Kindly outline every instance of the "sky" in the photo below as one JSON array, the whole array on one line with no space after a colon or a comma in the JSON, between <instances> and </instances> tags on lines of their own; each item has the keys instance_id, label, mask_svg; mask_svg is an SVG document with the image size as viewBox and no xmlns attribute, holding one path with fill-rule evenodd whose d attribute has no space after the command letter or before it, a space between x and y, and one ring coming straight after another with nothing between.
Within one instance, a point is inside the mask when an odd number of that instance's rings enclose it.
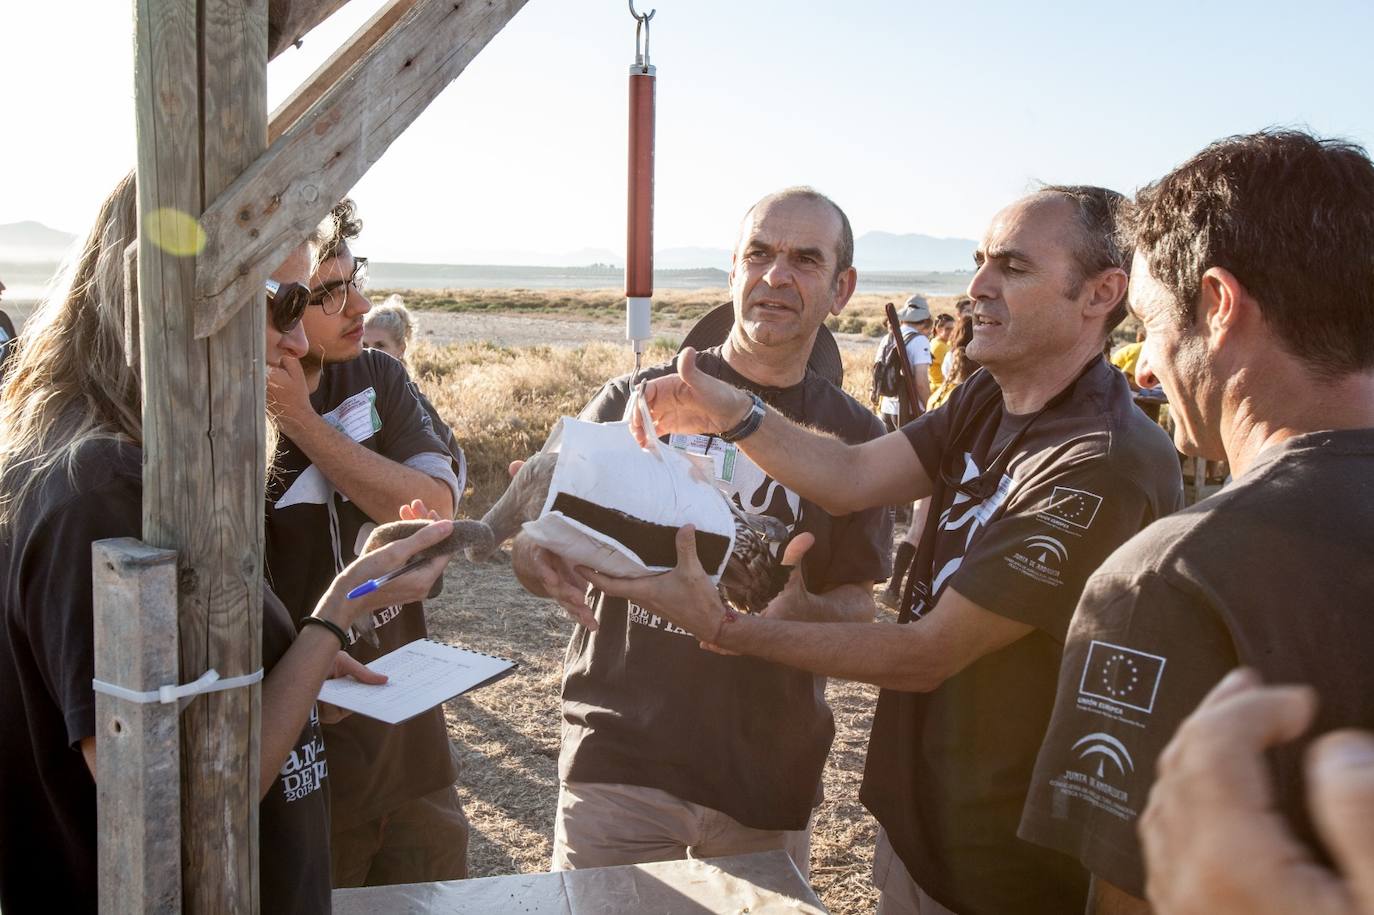
<instances>
[{"instance_id":1,"label":"sky","mask_svg":"<svg viewBox=\"0 0 1374 915\"><path fill-rule=\"evenodd\" d=\"M1273 125L1299 126L1374 147L1373 3L1363 0L1275 3L1268 0L1184 0L1149 3L869 0L832 3L798 0L657 0L650 51L658 72L656 247L729 247L741 212L770 189L806 182L829 194L847 211L858 234L871 230L978 238L994 212L1041 181L1101 184L1128 192L1161 175L1214 138ZM511 262L502 254L624 248L627 72L634 54L634 25L624 0L532 0L392 147L353 190L367 229L357 248L376 259L462 263ZM0 174L0 223L31 219L79 233L135 155L131 57L132 3L124 0L5 0L0 7L0 112L7 135ZM355 0L269 67L269 108L282 99L383 2Z\"/></svg>"}]
</instances>

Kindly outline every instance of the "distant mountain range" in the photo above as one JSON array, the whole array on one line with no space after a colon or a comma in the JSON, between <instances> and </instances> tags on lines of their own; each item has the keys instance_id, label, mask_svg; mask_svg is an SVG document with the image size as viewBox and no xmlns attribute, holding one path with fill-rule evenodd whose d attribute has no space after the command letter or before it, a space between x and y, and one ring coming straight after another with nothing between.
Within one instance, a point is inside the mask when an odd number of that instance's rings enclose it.
<instances>
[{"instance_id":1,"label":"distant mountain range","mask_svg":"<svg viewBox=\"0 0 1374 915\"><path fill-rule=\"evenodd\" d=\"M881 231L870 231L855 239L855 265L861 270L889 272L963 271L971 269L976 244L972 239L940 238L917 233L899 234ZM655 268L660 269L689 269L712 267L728 270L731 253L729 249L694 246L662 249L655 252ZM552 266L569 266L591 263L604 263L623 267L624 256L607 249L585 249L556 257ZM549 263L547 258L539 263Z\"/></svg>"},{"instance_id":2,"label":"distant mountain range","mask_svg":"<svg viewBox=\"0 0 1374 915\"><path fill-rule=\"evenodd\" d=\"M970 269L975 242L967 239L941 238L916 233L900 234L871 230L858 237L855 243L855 264L862 271L894 272L961 271ZM569 267L605 266L612 268L623 268L624 255L606 248L585 248L558 254L553 254L505 249L459 252L455 259L470 264L497 264L514 266ZM58 260L76 237L32 221L0 225L0 261ZM731 251L725 248L690 246L661 249L655 252L655 268L661 270L729 269Z\"/></svg>"}]
</instances>

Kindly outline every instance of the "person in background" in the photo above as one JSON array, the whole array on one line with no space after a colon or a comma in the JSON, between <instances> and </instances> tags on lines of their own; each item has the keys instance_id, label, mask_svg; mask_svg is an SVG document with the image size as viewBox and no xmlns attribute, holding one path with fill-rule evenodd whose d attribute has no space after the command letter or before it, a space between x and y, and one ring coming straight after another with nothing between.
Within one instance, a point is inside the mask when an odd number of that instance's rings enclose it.
<instances>
[{"instance_id":1,"label":"person in background","mask_svg":"<svg viewBox=\"0 0 1374 915\"><path fill-rule=\"evenodd\" d=\"M941 385L933 391L927 405L927 410L934 410L945 403L958 385L967 380L979 366L977 362L968 356L966 351L973 338L973 316L964 316L956 321L951 320L950 347L942 359L945 378ZM892 575L876 598L880 604L894 611L900 611L903 581L919 549L919 543L929 521L930 499L920 499L914 504L912 517L895 552Z\"/></svg>"},{"instance_id":2,"label":"person in background","mask_svg":"<svg viewBox=\"0 0 1374 915\"><path fill-rule=\"evenodd\" d=\"M951 341L956 322L955 317L948 313L942 313L934 317L934 328L930 343L931 361L929 368L929 379L931 394L944 382L943 360L951 348Z\"/></svg>"},{"instance_id":3,"label":"person in background","mask_svg":"<svg viewBox=\"0 0 1374 915\"><path fill-rule=\"evenodd\" d=\"M1374 719L1374 616L1368 609L1374 586L1374 320L1374 163L1360 146L1294 131L1268 131L1218 140L1141 192L1124 214L1126 244L1134 245L1130 306L1149 331L1141 358L1169 394L1177 450L1196 458L1227 459L1235 480L1220 492L1149 526L1109 557L1087 583L1068 632L1054 712L1038 758L1020 830L1021 838L1075 857L1094 874L1093 913L1146 913L1147 877L1136 828L1166 743L1211 688L1238 665L1252 667L1268 681L1310 683L1320 701L1315 730L1368 726ZM1318 859L1326 853L1303 801L1302 739L1272 750L1277 775L1275 805L1300 842Z\"/></svg>"},{"instance_id":4,"label":"person in background","mask_svg":"<svg viewBox=\"0 0 1374 915\"><path fill-rule=\"evenodd\" d=\"M1136 366L1147 335L1146 329L1143 325L1137 330L1135 342L1122 345L1111 352L1109 361L1124 373L1133 390L1140 390L1136 378Z\"/></svg>"},{"instance_id":5,"label":"person in background","mask_svg":"<svg viewBox=\"0 0 1374 915\"><path fill-rule=\"evenodd\" d=\"M1306 800L1322 843L1330 851L1336 869L1319 860L1293 830L1275 799L1272 748L1297 738L1312 726L1319 705L1315 691L1307 686L1265 686L1253 670L1240 667L1227 675L1180 727L1160 757L1158 776L1139 826L1147 867L1147 896L1157 915L1290 915L1299 911L1320 915L1374 915L1374 734L1354 728L1327 733L1313 742L1304 759Z\"/></svg>"},{"instance_id":6,"label":"person in background","mask_svg":"<svg viewBox=\"0 0 1374 915\"><path fill-rule=\"evenodd\" d=\"M933 319L925 298L918 295L911 295L897 315L910 366L913 370L918 401L913 404L902 386L896 396L884 395L879 398L879 413L888 431L893 431L923 412L924 405L930 394L930 381L928 369L932 361L931 338ZM882 338L875 354L875 364L883 363L896 344L890 333Z\"/></svg>"},{"instance_id":7,"label":"person in background","mask_svg":"<svg viewBox=\"0 0 1374 915\"><path fill-rule=\"evenodd\" d=\"M458 481L458 492L465 492L467 475L465 455L451 429L414 379L408 353L418 323L399 294L391 294L380 306L376 306L364 316L363 347L381 351L401 362L410 377L411 389L431 421L435 435L442 441L452 457L452 467Z\"/></svg>"},{"instance_id":8,"label":"person in background","mask_svg":"<svg viewBox=\"0 0 1374 915\"><path fill-rule=\"evenodd\" d=\"M6 312L0 309L0 380L3 380L8 364L14 354L18 333L12 320ZM1 300L6 289L4 283L0 280L0 298Z\"/></svg>"},{"instance_id":9,"label":"person in background","mask_svg":"<svg viewBox=\"0 0 1374 915\"><path fill-rule=\"evenodd\" d=\"M912 403L903 379L895 395L879 396L879 412L887 431L896 430L922 413L930 394L929 366L933 363L930 341L934 320L923 296L911 295L897 316L908 358L914 377L917 401ZM875 355L875 394L877 381L885 363L891 359L895 342L889 332L880 342ZM894 514L896 521L911 526L922 507L919 500L915 504L896 506Z\"/></svg>"},{"instance_id":10,"label":"person in background","mask_svg":"<svg viewBox=\"0 0 1374 915\"><path fill-rule=\"evenodd\" d=\"M947 401L956 387L965 381L980 367L978 362L968 355L967 349L973 339L973 319L971 315L958 319L950 335L951 345L942 362L942 370L945 380L939 389L933 391L927 405L927 410L936 409Z\"/></svg>"}]
</instances>

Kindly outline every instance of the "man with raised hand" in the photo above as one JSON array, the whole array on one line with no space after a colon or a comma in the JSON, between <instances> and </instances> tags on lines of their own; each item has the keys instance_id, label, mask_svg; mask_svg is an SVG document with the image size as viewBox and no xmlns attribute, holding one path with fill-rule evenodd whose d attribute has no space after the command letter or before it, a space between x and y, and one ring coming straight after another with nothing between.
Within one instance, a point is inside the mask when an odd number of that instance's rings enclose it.
<instances>
[{"instance_id":1,"label":"man with raised hand","mask_svg":"<svg viewBox=\"0 0 1374 915\"><path fill-rule=\"evenodd\" d=\"M1270 682L1312 684L1321 702L1314 732L1374 722L1374 618L1368 611L1374 580L1374 166L1360 147L1285 130L1219 140L1140 193L1125 222L1136 253L1130 282L1131 306L1147 330L1138 371L1167 391L1178 449L1201 460L1227 459L1235 481L1220 492L1142 532L1108 560L1087 585L1070 630L1052 723L1039 756L1021 836L1076 856L1095 874L1095 912L1145 912L1146 877L1136 826L1154 778L1161 749L1208 691L1237 664L1252 667ZM1294 831L1319 859L1326 856L1304 804L1301 758L1307 739L1276 747L1278 806Z\"/></svg>"},{"instance_id":2,"label":"man with raised hand","mask_svg":"<svg viewBox=\"0 0 1374 915\"><path fill-rule=\"evenodd\" d=\"M652 608L593 594L594 618L584 604L586 581L553 556L518 537L513 567L528 590L555 597L583 623L574 632L567 654L563 688L564 723L553 859L555 870L786 849L802 873L808 873L811 813L822 798L821 773L835 730L821 677L759 660L702 651L699 640ZM721 344L699 354L696 370L749 391L784 414L857 444L883 434L877 418L808 365L826 317L840 313L854 290L853 239L847 218L833 202L810 188L792 188L764 197L746 213L732 259L732 305L702 320L720 318ZM765 617L815 620L825 630L842 620L873 620L872 583L886 576L891 532L886 510L828 512L763 472L731 442L717 437L673 436L671 445L716 456L723 489L746 511L773 516L788 528L792 555L814 540L800 567L808 588L790 587L769 604ZM610 381L582 412L583 420L620 421L630 393L630 378ZM664 377L675 370L671 364L648 369L643 377ZM840 368L833 341L827 340L834 370Z\"/></svg>"},{"instance_id":3,"label":"man with raised hand","mask_svg":"<svg viewBox=\"0 0 1374 915\"><path fill-rule=\"evenodd\" d=\"M883 912L1060 913L1082 910L1088 877L1071 857L1018 840L1016 830L1035 759L1052 707L1062 645L1074 606L1088 574L1119 544L1182 501L1177 460L1165 434L1134 407L1126 380L1101 355L1107 335L1125 314L1128 256L1114 242L1114 210L1121 196L1096 187L1047 187L996 214L975 256L978 268L969 290L978 327L967 352L985 367L957 389L946 405L873 442L853 445L797 425L740 390L698 371L696 354L684 351L677 374L650 382L646 395L659 430L720 433L739 438L743 451L781 482L836 514L931 496L933 503L898 625L830 625L736 615L722 606L697 562L690 537L679 535L679 568L651 579L619 580L585 572L597 586L628 597L718 647L825 674L884 686L875 716L861 798L882 825L874 867Z\"/></svg>"},{"instance_id":4,"label":"man with raised hand","mask_svg":"<svg viewBox=\"0 0 1374 915\"><path fill-rule=\"evenodd\" d=\"M268 371L268 402L283 434L268 494L265 561L269 580L295 619L309 612L338 570L355 559L375 524L396 520L400 507L419 499L445 519L452 516L461 494L448 451L433 432L432 423L412 390L404 366L385 354L363 349L363 318L371 306L362 289L366 260L355 256L348 244L362 229L351 199L336 205L311 237L310 303L302 320L310 352ZM325 727L331 786L332 872L335 887L457 879L466 876L467 824L454 785L457 767L441 706L393 727L357 714ZM371 615L377 646L349 632L349 654L365 663L428 634L421 603L383 607Z\"/></svg>"}]
</instances>

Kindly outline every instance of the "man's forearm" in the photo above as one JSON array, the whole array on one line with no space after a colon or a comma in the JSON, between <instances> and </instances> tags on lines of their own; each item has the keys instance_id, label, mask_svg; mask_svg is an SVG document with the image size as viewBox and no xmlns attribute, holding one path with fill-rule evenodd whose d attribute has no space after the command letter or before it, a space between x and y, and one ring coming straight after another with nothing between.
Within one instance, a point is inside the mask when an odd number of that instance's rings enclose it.
<instances>
[{"instance_id":1,"label":"man's forearm","mask_svg":"<svg viewBox=\"0 0 1374 915\"><path fill-rule=\"evenodd\" d=\"M811 622L872 622L876 615L876 607L872 594L872 582L842 584L821 594L784 592L769 609L767 615L772 618Z\"/></svg>"},{"instance_id":2,"label":"man's forearm","mask_svg":"<svg viewBox=\"0 0 1374 915\"><path fill-rule=\"evenodd\" d=\"M330 482L374 520L380 523L397 519L400 505L419 498L443 518L452 518L454 511L453 493L447 484L416 469L394 461L370 450L336 429L321 417L316 415L283 426L283 430L319 469Z\"/></svg>"},{"instance_id":3,"label":"man's forearm","mask_svg":"<svg viewBox=\"0 0 1374 915\"><path fill-rule=\"evenodd\" d=\"M837 438L798 425L770 408L760 428L740 442L740 447L761 468L784 486L837 517L875 506L911 501L929 493L929 481L904 436L899 443L887 436L858 445L849 445Z\"/></svg>"},{"instance_id":4,"label":"man's forearm","mask_svg":"<svg viewBox=\"0 0 1374 915\"><path fill-rule=\"evenodd\" d=\"M839 623L813 623L769 619L756 616L742 616L734 622L723 625L717 645L722 648L809 671L815 674L869 683L882 687L906 691L930 691L944 680L937 653L916 632L917 627L867 622Z\"/></svg>"}]
</instances>

